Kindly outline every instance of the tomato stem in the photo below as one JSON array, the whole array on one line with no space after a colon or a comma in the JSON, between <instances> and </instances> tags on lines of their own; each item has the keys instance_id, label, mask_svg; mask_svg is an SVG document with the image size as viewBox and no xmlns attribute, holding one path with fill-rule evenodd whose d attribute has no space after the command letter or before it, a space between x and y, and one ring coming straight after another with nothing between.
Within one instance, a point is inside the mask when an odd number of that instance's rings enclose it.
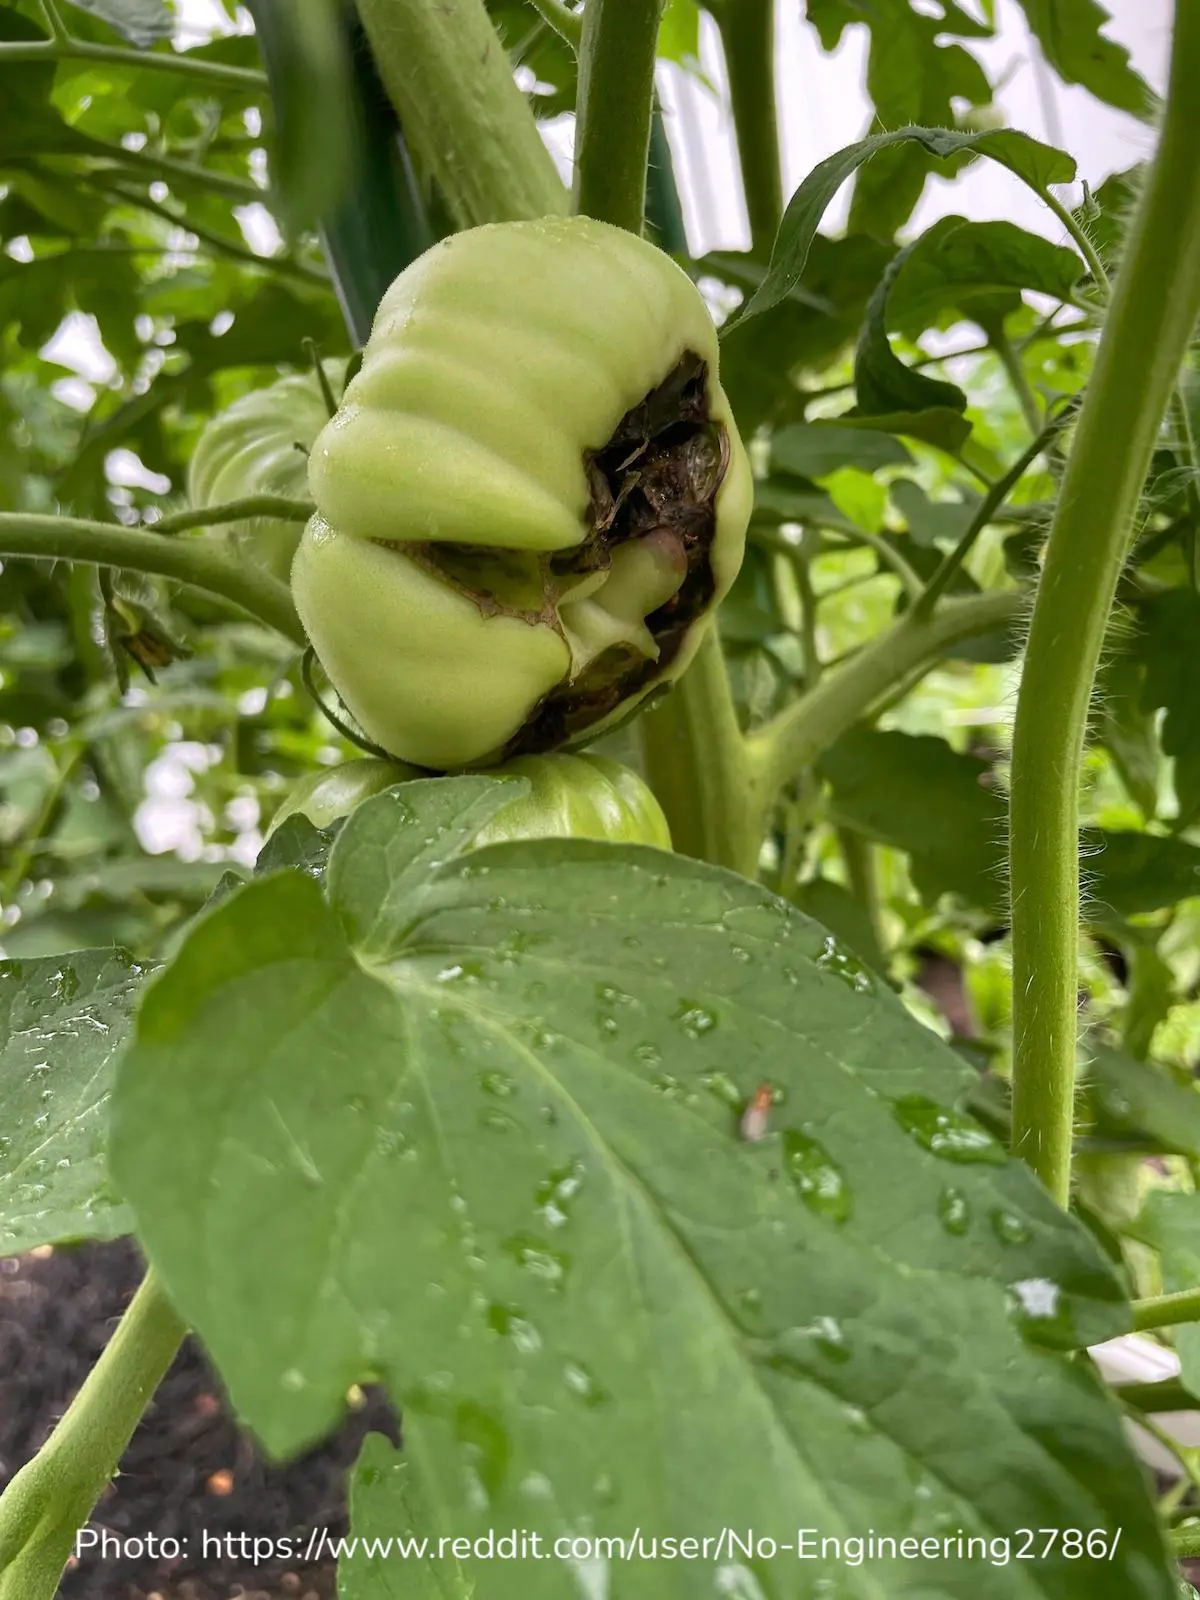
<instances>
[{"instance_id":1,"label":"tomato stem","mask_svg":"<svg viewBox=\"0 0 1200 1600\"><path fill-rule=\"evenodd\" d=\"M48 515L16 512L0 514L0 556L49 557L169 577L227 600L299 644L307 642L287 586L264 572L227 554L216 540L164 538L161 533L123 527L109 523ZM191 527L213 520L226 521L235 504L189 513ZM171 519L174 528L181 526L179 519Z\"/></svg>"},{"instance_id":2,"label":"tomato stem","mask_svg":"<svg viewBox=\"0 0 1200 1600\"><path fill-rule=\"evenodd\" d=\"M457 227L566 214L569 200L527 101L513 79L510 59L481 0L358 0L357 9L383 82L423 172L435 180Z\"/></svg>"},{"instance_id":3,"label":"tomato stem","mask_svg":"<svg viewBox=\"0 0 1200 1600\"><path fill-rule=\"evenodd\" d=\"M1157 435L1200 311L1200 130L1200 6L1182 3L1176 10L1170 84L1161 138L1131 230L1063 481L1032 618L1014 730L1010 846L1014 980L1014 1146L1063 1205L1069 1196L1077 1015L1077 953L1079 913L1078 796L1089 701L1109 615Z\"/></svg>"},{"instance_id":4,"label":"tomato stem","mask_svg":"<svg viewBox=\"0 0 1200 1600\"><path fill-rule=\"evenodd\" d=\"M746 743L739 724L715 622L710 627L691 665L665 700L638 720L647 778L666 815L676 852L728 867L750 878L755 877L767 810L756 792L756 775L746 758Z\"/></svg>"},{"instance_id":5,"label":"tomato stem","mask_svg":"<svg viewBox=\"0 0 1200 1600\"><path fill-rule=\"evenodd\" d=\"M766 260L769 256L782 214L782 180L775 84L775 0L724 0L712 9L720 33L729 82L730 102L736 137L744 195L754 252Z\"/></svg>"},{"instance_id":6,"label":"tomato stem","mask_svg":"<svg viewBox=\"0 0 1200 1600\"><path fill-rule=\"evenodd\" d=\"M589 0L585 9L579 69L575 204L579 212L641 234L643 227L648 159L654 95L655 52L663 0Z\"/></svg>"},{"instance_id":7,"label":"tomato stem","mask_svg":"<svg viewBox=\"0 0 1200 1600\"><path fill-rule=\"evenodd\" d=\"M946 600L927 620L911 610L884 633L861 648L840 666L825 669L816 685L756 731L747 740L749 759L762 772L763 793L772 798L792 779L811 764L847 730L870 713L898 685L931 664L964 639L1013 626L1025 602L1018 591L999 591Z\"/></svg>"},{"instance_id":8,"label":"tomato stem","mask_svg":"<svg viewBox=\"0 0 1200 1600\"><path fill-rule=\"evenodd\" d=\"M73 1551L76 1537L110 1480L147 1404L175 1356L187 1331L150 1271L139 1287L107 1347L45 1445L12 1479L0 1499L0 1600L53 1600L65 1564Z\"/></svg>"}]
</instances>

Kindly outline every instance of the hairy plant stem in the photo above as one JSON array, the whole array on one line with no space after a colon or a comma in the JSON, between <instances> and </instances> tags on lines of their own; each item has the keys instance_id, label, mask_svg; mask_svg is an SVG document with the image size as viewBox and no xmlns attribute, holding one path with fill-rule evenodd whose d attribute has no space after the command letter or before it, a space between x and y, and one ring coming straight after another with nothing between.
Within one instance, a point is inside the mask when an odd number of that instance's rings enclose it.
<instances>
[{"instance_id":1,"label":"hairy plant stem","mask_svg":"<svg viewBox=\"0 0 1200 1600\"><path fill-rule=\"evenodd\" d=\"M0 557L35 557L64 559L172 578L229 601L302 646L306 639L286 585L227 553L216 540L164 538L160 533L81 519L18 512L0 514ZM209 520L229 521L229 506L191 513L191 527ZM185 525L175 517L175 528Z\"/></svg>"},{"instance_id":2,"label":"hairy plant stem","mask_svg":"<svg viewBox=\"0 0 1200 1600\"><path fill-rule=\"evenodd\" d=\"M641 234L643 226L647 169L654 98L655 51L663 0L588 0L584 13L579 69L575 204L579 212Z\"/></svg>"},{"instance_id":3,"label":"hairy plant stem","mask_svg":"<svg viewBox=\"0 0 1200 1600\"><path fill-rule=\"evenodd\" d=\"M192 78L199 89L217 92L223 89L266 92L266 78L260 71L201 60L190 60L187 53L137 50L93 43L71 37L63 37L37 41L7 41L0 43L0 67L9 62L47 60L80 60L145 70L165 72Z\"/></svg>"},{"instance_id":4,"label":"hairy plant stem","mask_svg":"<svg viewBox=\"0 0 1200 1600\"><path fill-rule=\"evenodd\" d=\"M730 98L745 200L753 249L765 259L769 255L782 214L783 198L775 83L775 0L722 0L712 8L720 33L729 82Z\"/></svg>"},{"instance_id":5,"label":"hairy plant stem","mask_svg":"<svg viewBox=\"0 0 1200 1600\"><path fill-rule=\"evenodd\" d=\"M435 180L457 226L566 214L569 199L523 95L514 82L509 55L499 39L482 0L357 0L357 9L385 86L423 173Z\"/></svg>"},{"instance_id":6,"label":"hairy plant stem","mask_svg":"<svg viewBox=\"0 0 1200 1600\"><path fill-rule=\"evenodd\" d=\"M545 22L566 41L578 55L582 37L583 19L581 12L572 10L561 0L532 0L534 7Z\"/></svg>"},{"instance_id":7,"label":"hairy plant stem","mask_svg":"<svg viewBox=\"0 0 1200 1600\"><path fill-rule=\"evenodd\" d=\"M667 817L676 852L725 866L750 877L755 876L770 801L747 757L719 639L714 622L691 665L670 695L637 722L647 777Z\"/></svg>"},{"instance_id":8,"label":"hairy plant stem","mask_svg":"<svg viewBox=\"0 0 1200 1600\"><path fill-rule=\"evenodd\" d=\"M1012 762L1010 844L1014 1005L1013 1146L1063 1205L1069 1196L1077 1015L1077 951L1079 914L1078 797L1085 729L1093 681L1118 578L1132 538L1133 519L1160 425L1200 311L1200 43L1200 5L1177 7L1169 93L1159 146L1133 223L1062 485L1034 608L1016 714Z\"/></svg>"},{"instance_id":9,"label":"hairy plant stem","mask_svg":"<svg viewBox=\"0 0 1200 1600\"><path fill-rule=\"evenodd\" d=\"M46 1444L12 1479L0 1499L0 1600L53 1600L65 1564L73 1550L75 1537L115 1473L119 1461L148 1402L171 1363L187 1331L150 1272L143 1281L109 1343Z\"/></svg>"}]
</instances>

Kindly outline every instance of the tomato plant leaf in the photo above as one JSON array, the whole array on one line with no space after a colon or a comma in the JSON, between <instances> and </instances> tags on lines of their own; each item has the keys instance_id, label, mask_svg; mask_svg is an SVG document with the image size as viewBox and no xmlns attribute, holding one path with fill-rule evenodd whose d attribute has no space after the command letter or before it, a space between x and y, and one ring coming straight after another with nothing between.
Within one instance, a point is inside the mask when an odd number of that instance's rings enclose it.
<instances>
[{"instance_id":1,"label":"tomato plant leaf","mask_svg":"<svg viewBox=\"0 0 1200 1600\"><path fill-rule=\"evenodd\" d=\"M972 907L1001 915L1006 906L1005 857L1008 808L987 761L955 751L946 741L927 735L914 736L899 731L856 730L844 736L821 758L821 771L832 786L831 818L909 855L914 881L923 898L932 903L943 893L954 893ZM1084 828L1080 836L1086 916L1099 922L1160 909L1200 893L1200 849L1184 840L1130 830Z\"/></svg>"},{"instance_id":2,"label":"tomato plant leaf","mask_svg":"<svg viewBox=\"0 0 1200 1600\"><path fill-rule=\"evenodd\" d=\"M1138 1216L1127 1227L1128 1234L1159 1251L1164 1292L1170 1293L1193 1289L1200 1280L1200 1194L1151 1189ZM1200 1384L1200 1324L1186 1323L1173 1328L1174 1346L1180 1361L1180 1381L1194 1392Z\"/></svg>"},{"instance_id":3,"label":"tomato plant leaf","mask_svg":"<svg viewBox=\"0 0 1200 1600\"><path fill-rule=\"evenodd\" d=\"M925 330L965 316L990 329L1020 307L1022 290L1032 290L1063 302L1085 271L1077 253L1007 222L973 222L951 215L936 222L905 252L892 285L887 308L888 326L913 340Z\"/></svg>"},{"instance_id":4,"label":"tomato plant leaf","mask_svg":"<svg viewBox=\"0 0 1200 1600\"><path fill-rule=\"evenodd\" d=\"M872 132L914 125L951 128L963 106L983 107L992 100L992 88L979 61L953 37L989 37L994 30L953 3L940 5L936 16L901 0L808 0L808 20L816 26L825 49L833 49L848 22L866 23L870 30L866 85L877 115ZM850 228L889 240L911 212L924 187L932 163L929 154L911 142L882 151L880 158L859 172L851 210Z\"/></svg>"},{"instance_id":5,"label":"tomato plant leaf","mask_svg":"<svg viewBox=\"0 0 1200 1600\"><path fill-rule=\"evenodd\" d=\"M338 1565L338 1600L472 1600L476 1592L454 1556L416 1555L420 1540L431 1536L437 1526L412 1463L381 1434L367 1434L349 1480L349 1504L354 1552L342 1555ZM409 1553L401 1559L391 1556L397 1540L407 1540Z\"/></svg>"},{"instance_id":6,"label":"tomato plant leaf","mask_svg":"<svg viewBox=\"0 0 1200 1600\"><path fill-rule=\"evenodd\" d=\"M166 0L68 0L78 10L92 14L110 25L136 47L143 49L171 36L174 24L172 12Z\"/></svg>"},{"instance_id":7,"label":"tomato plant leaf","mask_svg":"<svg viewBox=\"0 0 1200 1600\"><path fill-rule=\"evenodd\" d=\"M1192 589L1179 588L1150 598L1140 609L1141 629L1131 648L1146 668L1141 708L1149 713L1161 708L1165 713L1161 731L1163 751L1174 758L1174 783L1179 812L1177 826L1186 827L1200 815L1200 654L1195 647L1200 634L1200 596Z\"/></svg>"},{"instance_id":8,"label":"tomato plant leaf","mask_svg":"<svg viewBox=\"0 0 1200 1600\"><path fill-rule=\"evenodd\" d=\"M1151 115L1156 99L1142 78L1130 66L1128 50L1099 31L1111 20L1109 13L1095 0L1019 0L1028 23L1050 66L1068 84L1080 84L1105 103L1143 117Z\"/></svg>"},{"instance_id":9,"label":"tomato plant leaf","mask_svg":"<svg viewBox=\"0 0 1200 1600\"><path fill-rule=\"evenodd\" d=\"M110 1239L128 1231L130 1218L115 1197L107 1179L104 1151L108 1097L114 1062L129 1032L131 1012L142 983L142 969L122 952L106 950L0 964L0 1102L5 1109L0 1131L0 1255L11 1255L43 1244L88 1237Z\"/></svg>"},{"instance_id":10,"label":"tomato plant leaf","mask_svg":"<svg viewBox=\"0 0 1200 1600\"><path fill-rule=\"evenodd\" d=\"M829 475L844 466L852 465L869 472L888 466L911 464L913 459L906 447L891 435L840 426L837 422L815 422L792 425L777 432L772 439L772 462L777 469L813 480Z\"/></svg>"},{"instance_id":11,"label":"tomato plant leaf","mask_svg":"<svg viewBox=\"0 0 1200 1600\"><path fill-rule=\"evenodd\" d=\"M1153 1510L1112 1406L1092 1378L1045 1347L1107 1338L1129 1325L1117 1278L1088 1235L959 1107L975 1076L821 927L746 880L660 851L568 841L509 844L454 858L453 841L474 828L482 779L416 785L367 801L340 832L322 889L303 873L261 877L203 918L147 997L118 1084L113 1160L150 1258L219 1366L236 1406L275 1453L295 1452L335 1423L348 1382L382 1375L403 1411L406 1455L440 1533L470 1536L501 1527L653 1533L752 1525L786 1539L799 1524L991 1533L1037 1523L1050 1501L1068 1523L1124 1528L1114 1559L1089 1572L1094 1596L1166 1600L1172 1591ZM1020 1573L970 1568L972 1595L1075 1595L1077 1564L1053 1557ZM476 1595L547 1600L563 1591L557 1562L473 1564ZM696 1593L688 1566L648 1562L624 1568L623 1593L666 1600ZM741 1112L764 1078L780 1097L762 1142L739 1139ZM962 1566L924 1570L924 1593L962 1594ZM754 1558L723 1579L779 1592L765 1562Z\"/></svg>"},{"instance_id":12,"label":"tomato plant leaf","mask_svg":"<svg viewBox=\"0 0 1200 1600\"><path fill-rule=\"evenodd\" d=\"M967 395L957 385L933 378L908 366L897 357L888 339L888 308L892 287L916 246L911 246L898 253L884 273L868 305L865 320L856 351L854 368L856 404L851 416L875 417L898 413L916 413L936 409L960 414L967 409Z\"/></svg>"},{"instance_id":13,"label":"tomato plant leaf","mask_svg":"<svg viewBox=\"0 0 1200 1600\"><path fill-rule=\"evenodd\" d=\"M1193 1083L1176 1082L1165 1068L1152 1066L1110 1046L1093 1041L1089 1043L1085 1078L1095 1134L1124 1141L1128 1147L1154 1153L1175 1153L1200 1159L1200 1089Z\"/></svg>"},{"instance_id":14,"label":"tomato plant leaf","mask_svg":"<svg viewBox=\"0 0 1200 1600\"><path fill-rule=\"evenodd\" d=\"M800 281L823 214L841 185L878 152L909 140L942 160L968 153L987 156L1005 166L1040 195L1050 185L1073 181L1076 164L1070 156L1017 131L1005 130L972 133L930 128L906 127L892 132L873 134L827 158L813 169L791 197L777 236L768 273L742 311L723 331L726 338L750 319L778 304Z\"/></svg>"}]
</instances>

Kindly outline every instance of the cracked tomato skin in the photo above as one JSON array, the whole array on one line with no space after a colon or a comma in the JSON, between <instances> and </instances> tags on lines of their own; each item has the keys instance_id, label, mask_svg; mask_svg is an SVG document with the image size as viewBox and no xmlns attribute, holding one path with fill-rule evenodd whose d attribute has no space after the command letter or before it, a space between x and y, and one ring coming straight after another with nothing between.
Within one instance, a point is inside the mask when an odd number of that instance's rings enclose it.
<instances>
[{"instance_id":1,"label":"cracked tomato skin","mask_svg":"<svg viewBox=\"0 0 1200 1600\"><path fill-rule=\"evenodd\" d=\"M668 824L651 790L636 773L610 758L592 754L547 756L522 757L488 771L486 776L502 780L526 779L530 789L499 811L474 839L475 846L535 838L580 838L606 842L647 844L671 850ZM327 828L335 821L348 815L362 802L394 786L422 775L403 764L365 757L304 777L283 801L268 827L267 838L290 816L301 813L318 828Z\"/></svg>"},{"instance_id":2,"label":"cracked tomato skin","mask_svg":"<svg viewBox=\"0 0 1200 1600\"><path fill-rule=\"evenodd\" d=\"M329 419L328 410L314 374L288 376L265 388L247 394L213 417L202 431L188 466L187 493L193 507L205 508L265 493L303 500L308 498L306 454ZM243 556L286 583L302 530L300 524L269 518L249 518L211 530L217 537L223 533ZM335 399L340 397L344 386L345 358L322 362Z\"/></svg>"},{"instance_id":3,"label":"cracked tomato skin","mask_svg":"<svg viewBox=\"0 0 1200 1600\"><path fill-rule=\"evenodd\" d=\"M444 240L399 275L379 307L361 367L310 453L309 483L317 511L301 538L292 571L293 596L311 642L338 695L372 741L395 757L435 771L483 765L592 738L685 668L741 563L753 489L749 466L718 377L717 336L704 302L687 275L655 247L626 232L583 217L477 227Z\"/></svg>"}]
</instances>

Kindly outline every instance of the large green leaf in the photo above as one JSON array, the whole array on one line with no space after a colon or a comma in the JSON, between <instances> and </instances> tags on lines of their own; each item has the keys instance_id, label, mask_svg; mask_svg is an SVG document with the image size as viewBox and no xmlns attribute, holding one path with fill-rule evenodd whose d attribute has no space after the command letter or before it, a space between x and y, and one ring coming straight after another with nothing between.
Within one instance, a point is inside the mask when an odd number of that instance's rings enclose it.
<instances>
[{"instance_id":1,"label":"large green leaf","mask_svg":"<svg viewBox=\"0 0 1200 1600\"><path fill-rule=\"evenodd\" d=\"M70 0L71 4L81 10L92 14L109 24L137 47L146 48L159 41L170 37L174 26L172 11L166 0Z\"/></svg>"},{"instance_id":2,"label":"large green leaf","mask_svg":"<svg viewBox=\"0 0 1200 1600\"><path fill-rule=\"evenodd\" d=\"M834 241L819 235L813 240L802 288L794 286L765 316L752 319L722 349L721 376L742 432L749 435L763 421L785 422L803 415L803 401L793 374L807 369L818 370L857 336L867 302L893 252L890 247L858 234ZM748 301L765 279L766 266L751 256L724 252L705 257L696 268L740 289Z\"/></svg>"},{"instance_id":3,"label":"large green leaf","mask_svg":"<svg viewBox=\"0 0 1200 1600\"><path fill-rule=\"evenodd\" d=\"M914 883L928 901L951 892L978 909L1003 915L1007 899L1006 870L1007 805L987 762L953 750L943 739L894 731L856 730L841 738L821 759L821 770L832 785L831 814L835 820L910 855ZM1138 831L1089 828L1080 836L1086 911L1099 922L1161 909L1200 893L1200 848L1178 839Z\"/></svg>"},{"instance_id":4,"label":"large green leaf","mask_svg":"<svg viewBox=\"0 0 1200 1600\"><path fill-rule=\"evenodd\" d=\"M1129 1224L1128 1233L1159 1251L1164 1291L1170 1293L1193 1289L1200 1283L1200 1194L1151 1190L1135 1222ZM1200 1390L1200 1323L1187 1323L1173 1329L1174 1344L1181 1363L1180 1379L1193 1392Z\"/></svg>"},{"instance_id":5,"label":"large green leaf","mask_svg":"<svg viewBox=\"0 0 1200 1600\"><path fill-rule=\"evenodd\" d=\"M934 736L914 736L896 731L856 730L844 736L821 758L821 771L832 787L831 812L833 819L910 855L914 881L920 893L932 902L942 893L956 893L971 906L998 911L1005 905L1004 852L1007 810L1004 798L992 783L989 763L955 751L947 742Z\"/></svg>"},{"instance_id":6,"label":"large green leaf","mask_svg":"<svg viewBox=\"0 0 1200 1600\"><path fill-rule=\"evenodd\" d=\"M1179 826L1185 826L1200 817L1200 648L1200 595L1192 588L1182 588L1154 596L1142 604L1139 613L1140 628L1130 650L1145 668L1142 710L1165 712L1161 733L1163 751L1174 758L1174 784L1179 810Z\"/></svg>"},{"instance_id":7,"label":"large green leaf","mask_svg":"<svg viewBox=\"0 0 1200 1600\"><path fill-rule=\"evenodd\" d=\"M1014 173L1039 195L1050 185L1072 182L1076 165L1070 156L1021 133L1009 130L966 133L934 128L904 127L892 132L871 135L823 160L808 175L791 198L777 236L769 270L738 318L725 328L727 339L747 322L780 302L802 280L808 256L825 210L843 183L880 151L910 141L943 161L968 153L988 156Z\"/></svg>"},{"instance_id":8,"label":"large green leaf","mask_svg":"<svg viewBox=\"0 0 1200 1600\"><path fill-rule=\"evenodd\" d=\"M990 328L1021 307L1021 290L1031 290L1064 301L1084 271L1077 253L1007 222L974 222L948 215L929 228L905 254L891 289L887 310L888 326L912 339L944 321L947 312L966 316Z\"/></svg>"},{"instance_id":9,"label":"large green leaf","mask_svg":"<svg viewBox=\"0 0 1200 1600\"><path fill-rule=\"evenodd\" d=\"M1051 67L1067 83L1082 85L1102 101L1140 116L1150 115L1156 99L1142 78L1130 67L1128 51L1100 31L1111 20L1108 12L1095 0L1019 0L1029 25Z\"/></svg>"},{"instance_id":10,"label":"large green leaf","mask_svg":"<svg viewBox=\"0 0 1200 1600\"><path fill-rule=\"evenodd\" d=\"M1101 1137L1118 1140L1129 1148L1154 1153L1176 1153L1200 1159L1200 1088L1193 1082L1178 1082L1166 1069L1149 1065L1105 1044L1093 1042L1088 1046L1085 1074L1088 1101L1094 1132Z\"/></svg>"},{"instance_id":11,"label":"large green leaf","mask_svg":"<svg viewBox=\"0 0 1200 1600\"><path fill-rule=\"evenodd\" d=\"M813 480L826 476L848 464L869 472L889 466L912 464L912 454L895 438L885 433L843 427L831 422L794 424L781 430L772 439L772 463L777 469Z\"/></svg>"},{"instance_id":12,"label":"large green leaf","mask_svg":"<svg viewBox=\"0 0 1200 1600\"><path fill-rule=\"evenodd\" d=\"M1117 1280L1089 1237L959 1108L974 1076L828 933L750 882L666 853L569 841L502 846L456 858L494 798L485 778L410 784L360 807L337 838L322 888L303 872L261 877L208 914L146 998L118 1086L113 1161L148 1255L216 1361L238 1409L275 1452L295 1452L335 1423L348 1382L380 1374L403 1409L406 1458L433 1532L468 1537L513 1525L550 1534L715 1535L727 1525L794 1542L797 1527L923 1535L953 1527L983 1538L1046 1522L1124 1529L1112 1560L1088 1568L1095 1600L1168 1599L1171 1584L1152 1507L1112 1407L1088 1373L1044 1347L1104 1339L1128 1325ZM1079 1565L1060 1556L1008 1570L951 1560L858 1571L815 1559L801 1576L757 1554L713 1571L724 1594L880 1596L1076 1596ZM476 1600L548 1600L565 1592L560 1563L470 1562ZM644 1561L621 1566L621 1595L694 1600L695 1565ZM738 1138L741 1112L763 1078L779 1102L760 1143ZM398 1492L393 1516L403 1530L411 1500Z\"/></svg>"},{"instance_id":13,"label":"large green leaf","mask_svg":"<svg viewBox=\"0 0 1200 1600\"><path fill-rule=\"evenodd\" d=\"M827 49L835 48L848 22L863 22L871 29L867 68L867 91L876 114L872 132L906 126L953 127L964 104L980 108L991 101L992 89L980 62L954 37L988 37L993 29L950 0L933 15L905 0L808 0L807 13ZM932 164L929 154L913 143L891 147L858 175L851 215L851 228L890 240L909 215L920 196Z\"/></svg>"},{"instance_id":14,"label":"large green leaf","mask_svg":"<svg viewBox=\"0 0 1200 1600\"><path fill-rule=\"evenodd\" d=\"M889 301L893 285L915 246L900 252L888 266L869 304L855 355L854 365L856 405L850 415L865 419L947 412L958 418L958 428L951 431L950 450L960 447L971 427L961 416L968 404L966 393L955 384L934 378L903 363L892 350L888 335Z\"/></svg>"},{"instance_id":15,"label":"large green leaf","mask_svg":"<svg viewBox=\"0 0 1200 1600\"><path fill-rule=\"evenodd\" d=\"M133 1004L142 980L142 969L119 951L83 951L59 958L0 962L0 1255L11 1255L44 1243L83 1237L111 1238L129 1230L129 1216L116 1201L107 1178L104 1156L108 1093L115 1059L128 1035Z\"/></svg>"}]
</instances>

